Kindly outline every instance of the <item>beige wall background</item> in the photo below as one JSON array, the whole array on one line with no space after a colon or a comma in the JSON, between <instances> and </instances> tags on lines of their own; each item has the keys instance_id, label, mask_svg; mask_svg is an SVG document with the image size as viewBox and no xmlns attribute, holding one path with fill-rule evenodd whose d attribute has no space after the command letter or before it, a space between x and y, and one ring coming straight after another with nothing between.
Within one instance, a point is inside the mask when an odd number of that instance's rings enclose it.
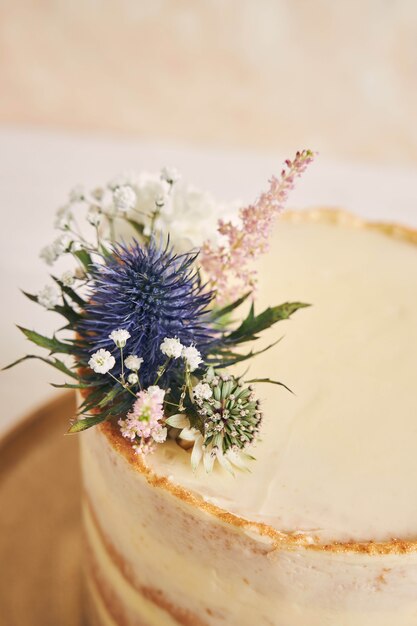
<instances>
[{"instance_id":1,"label":"beige wall background","mask_svg":"<svg viewBox=\"0 0 417 626\"><path fill-rule=\"evenodd\" d=\"M0 1L0 123L86 131L104 131L142 138L208 145L292 152L296 147L312 146L328 157L366 160L381 163L417 163L417 0L4 0Z\"/></svg>"}]
</instances>

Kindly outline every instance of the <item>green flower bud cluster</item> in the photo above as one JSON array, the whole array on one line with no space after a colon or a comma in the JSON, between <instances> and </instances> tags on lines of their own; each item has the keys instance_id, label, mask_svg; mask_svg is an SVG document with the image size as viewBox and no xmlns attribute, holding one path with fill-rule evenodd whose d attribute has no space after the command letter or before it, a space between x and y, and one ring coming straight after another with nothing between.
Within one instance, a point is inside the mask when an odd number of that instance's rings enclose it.
<instances>
[{"instance_id":1,"label":"green flower bud cluster","mask_svg":"<svg viewBox=\"0 0 417 626\"><path fill-rule=\"evenodd\" d=\"M211 396L207 398L199 397L195 399L196 409L203 423L204 447L212 445L213 449L219 449L224 453L230 450L237 452L244 449L257 438L263 417L260 408L260 401L255 399L253 387L244 385L240 379L230 375L214 376L205 377L202 382L208 384L212 392Z\"/></svg>"}]
</instances>

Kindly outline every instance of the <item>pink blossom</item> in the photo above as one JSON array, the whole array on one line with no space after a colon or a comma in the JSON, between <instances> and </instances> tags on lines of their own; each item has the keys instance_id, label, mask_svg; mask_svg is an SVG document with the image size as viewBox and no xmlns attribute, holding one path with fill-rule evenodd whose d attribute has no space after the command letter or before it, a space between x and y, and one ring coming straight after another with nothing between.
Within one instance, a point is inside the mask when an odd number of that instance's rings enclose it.
<instances>
[{"instance_id":1,"label":"pink blossom","mask_svg":"<svg viewBox=\"0 0 417 626\"><path fill-rule=\"evenodd\" d=\"M163 407L164 395L165 391L156 386L152 386L147 390L143 390L139 392L131 410L124 419L118 421L123 437L131 441L136 452L142 454L146 454L153 451L155 447L155 443L160 443L166 440L166 428L160 423L164 416Z\"/></svg>"},{"instance_id":2,"label":"pink blossom","mask_svg":"<svg viewBox=\"0 0 417 626\"><path fill-rule=\"evenodd\" d=\"M268 250L268 240L277 216L282 212L289 193L294 187L295 179L301 175L314 158L314 153L308 149L296 153L294 161L285 161L286 169L282 170L280 178L273 176L270 181L270 186L268 190L260 195L255 203L243 208L239 212L240 224L218 220L218 233L223 236L225 243L216 248L209 240L203 244L201 262L202 267L206 273L212 286L215 290L218 303L230 302L255 287L257 278L256 271L249 266L255 258Z\"/></svg>"}]
</instances>

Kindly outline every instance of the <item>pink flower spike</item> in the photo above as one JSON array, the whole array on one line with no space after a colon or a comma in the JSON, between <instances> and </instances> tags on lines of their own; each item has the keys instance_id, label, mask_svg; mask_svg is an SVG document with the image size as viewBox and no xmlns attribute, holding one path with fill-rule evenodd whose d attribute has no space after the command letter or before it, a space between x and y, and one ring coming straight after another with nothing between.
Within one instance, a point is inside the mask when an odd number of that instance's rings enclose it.
<instances>
[{"instance_id":1,"label":"pink flower spike","mask_svg":"<svg viewBox=\"0 0 417 626\"><path fill-rule=\"evenodd\" d=\"M230 302L241 296L245 291L254 289L257 281L256 271L250 268L251 261L268 250L268 242L275 220L283 210L289 194L293 188L295 181L315 158L315 153L309 150L297 151L294 161L286 160L285 164L287 168L282 170L280 178L273 176L270 181L269 189L260 195L255 203L239 210L240 225L218 220L218 232L226 242L216 248L208 241L204 243L202 249L201 264L208 277L211 287L215 290L218 304Z\"/></svg>"}]
</instances>

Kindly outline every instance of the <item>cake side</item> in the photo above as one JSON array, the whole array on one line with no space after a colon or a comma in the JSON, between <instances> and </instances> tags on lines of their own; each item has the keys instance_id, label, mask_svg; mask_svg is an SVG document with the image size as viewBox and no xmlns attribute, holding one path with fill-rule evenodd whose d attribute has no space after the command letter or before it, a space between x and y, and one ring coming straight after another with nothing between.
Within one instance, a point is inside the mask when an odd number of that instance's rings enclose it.
<instances>
[{"instance_id":1,"label":"cake side","mask_svg":"<svg viewBox=\"0 0 417 626\"><path fill-rule=\"evenodd\" d=\"M345 626L413 626L417 612L415 588L417 581L417 553L409 552L400 554L318 550L294 544L279 544L243 525L228 523L187 499L183 499L147 479L117 448L104 428L87 432L82 441L83 474L85 483L85 509L88 567L88 574L109 614L117 621L122 610L124 621L115 623L135 624L142 616L145 623L163 625L172 623L198 626L228 623L286 626L322 626L327 623L339 623ZM151 608L163 613L157 617L151 616Z\"/></svg>"}]
</instances>

